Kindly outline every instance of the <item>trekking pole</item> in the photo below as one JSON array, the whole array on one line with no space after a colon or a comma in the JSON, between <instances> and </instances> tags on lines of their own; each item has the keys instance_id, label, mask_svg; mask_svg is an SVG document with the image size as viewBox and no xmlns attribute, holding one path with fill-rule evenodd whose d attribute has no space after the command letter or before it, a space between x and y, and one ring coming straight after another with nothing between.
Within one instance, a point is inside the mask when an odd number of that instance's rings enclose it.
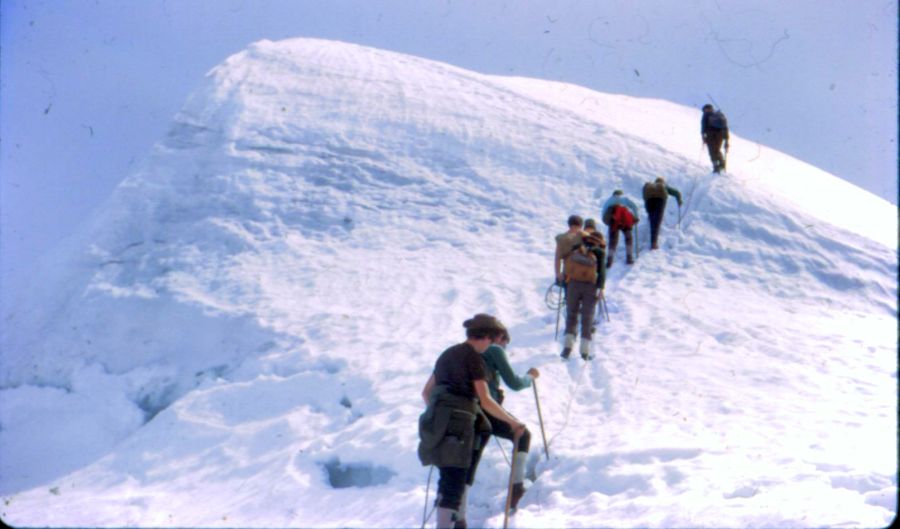
<instances>
[{"instance_id":1,"label":"trekking pole","mask_svg":"<svg viewBox=\"0 0 900 529\"><path fill-rule=\"evenodd\" d=\"M559 286L559 291L557 307L556 327L555 332L555 340L559 339L558 338L558 333L560 317L560 313L562 304L562 296L563 288Z\"/></svg>"},{"instance_id":2,"label":"trekking pole","mask_svg":"<svg viewBox=\"0 0 900 529\"><path fill-rule=\"evenodd\" d=\"M545 433L545 430L543 422L542 415L538 393L536 380L535 378L532 382L536 405L539 418L539 422L541 429L542 437L545 449L546 458L549 462L549 450Z\"/></svg>"},{"instance_id":3,"label":"trekking pole","mask_svg":"<svg viewBox=\"0 0 900 529\"><path fill-rule=\"evenodd\" d=\"M639 257L639 250L640 246L639 235L639 223L635 224L635 259L636 261Z\"/></svg>"},{"instance_id":4,"label":"trekking pole","mask_svg":"<svg viewBox=\"0 0 900 529\"><path fill-rule=\"evenodd\" d=\"M603 309L606 319L607 322L610 322L609 314L607 304L605 298L605 294L604 296L601 292L601 305Z\"/></svg>"},{"instance_id":5,"label":"trekking pole","mask_svg":"<svg viewBox=\"0 0 900 529\"><path fill-rule=\"evenodd\" d=\"M430 485L432 478L432 474L435 467L431 464L430 468L427 482L425 500L425 506L423 510L423 520L422 524L421 529L425 529L425 525L426 525L431 516L434 511L435 507L432 508L431 512L428 511L428 501Z\"/></svg>"},{"instance_id":6,"label":"trekking pole","mask_svg":"<svg viewBox=\"0 0 900 529\"><path fill-rule=\"evenodd\" d=\"M681 221L682 217L681 209L681 205L679 202L678 207L678 218L677 229L680 230Z\"/></svg>"},{"instance_id":7,"label":"trekking pole","mask_svg":"<svg viewBox=\"0 0 900 529\"><path fill-rule=\"evenodd\" d=\"M512 456L512 461L510 475L508 483L508 492L504 512L504 521L503 528L508 529L509 510L510 511L513 489L514 483L513 484L516 461L516 457L518 450L514 449ZM515 435L513 441L514 448L518 444L519 435Z\"/></svg>"}]
</instances>

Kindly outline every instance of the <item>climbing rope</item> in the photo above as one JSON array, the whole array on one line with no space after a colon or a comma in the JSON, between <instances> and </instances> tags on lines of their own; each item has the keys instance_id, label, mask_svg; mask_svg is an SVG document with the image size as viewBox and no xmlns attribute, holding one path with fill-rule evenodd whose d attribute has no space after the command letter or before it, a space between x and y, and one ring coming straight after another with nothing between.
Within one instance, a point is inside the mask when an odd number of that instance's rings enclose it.
<instances>
[{"instance_id":1,"label":"climbing rope","mask_svg":"<svg viewBox=\"0 0 900 529\"><path fill-rule=\"evenodd\" d=\"M581 385L588 362L584 362L580 370L578 378L571 392L566 406L566 410L564 416L564 420L562 425L557 433L551 437L547 444L548 446L552 445L554 440L565 430L569 422L572 403Z\"/></svg>"}]
</instances>

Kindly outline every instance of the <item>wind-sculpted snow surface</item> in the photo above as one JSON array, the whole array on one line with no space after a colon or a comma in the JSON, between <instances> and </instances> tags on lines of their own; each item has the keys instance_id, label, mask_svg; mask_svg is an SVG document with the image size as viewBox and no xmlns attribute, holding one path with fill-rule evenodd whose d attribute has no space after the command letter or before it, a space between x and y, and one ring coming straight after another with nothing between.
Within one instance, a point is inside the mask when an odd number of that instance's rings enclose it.
<instances>
[{"instance_id":1,"label":"wind-sculpted snow surface","mask_svg":"<svg viewBox=\"0 0 900 529\"><path fill-rule=\"evenodd\" d=\"M805 164L733 135L729 174L712 176L698 149L699 111L538 80L489 77L431 61L337 42L299 39L255 44L212 70L151 156L40 273L32 294L3 316L0 481L3 519L12 525L143 526L413 527L421 525L429 474L415 456L421 390L440 351L463 338L462 320L476 312L495 312L511 329L510 359L519 372L536 365L550 457L545 459L532 392L508 393L506 407L529 424L534 435L528 469L533 482L511 524L518 527L885 526L896 513L896 211L888 203ZM599 325L594 362L560 362L553 337L556 315L544 305L552 267L552 240L571 212L599 218L602 201L617 187L638 199L642 183L662 175L684 193L683 209L670 200L661 251L648 251L646 223L639 224L640 260L626 269L621 254L607 282L610 320ZM510 447L504 442L488 447L470 498L469 526L501 526Z\"/></svg>"}]
</instances>

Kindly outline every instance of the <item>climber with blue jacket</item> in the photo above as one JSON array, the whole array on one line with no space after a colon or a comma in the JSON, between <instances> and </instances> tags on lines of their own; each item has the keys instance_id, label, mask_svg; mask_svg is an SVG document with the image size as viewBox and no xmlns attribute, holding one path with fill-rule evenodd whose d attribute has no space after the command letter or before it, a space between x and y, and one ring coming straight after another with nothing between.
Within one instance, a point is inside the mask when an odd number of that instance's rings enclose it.
<instances>
[{"instance_id":1,"label":"climber with blue jacket","mask_svg":"<svg viewBox=\"0 0 900 529\"><path fill-rule=\"evenodd\" d=\"M604 205L602 209L602 220L608 227L608 236L607 269L612 266L618 243L619 231L624 233L626 245L626 263L630 265L634 263L633 250L634 243L632 232L633 226L640 221L637 205L632 200L625 196L621 189L616 189Z\"/></svg>"}]
</instances>

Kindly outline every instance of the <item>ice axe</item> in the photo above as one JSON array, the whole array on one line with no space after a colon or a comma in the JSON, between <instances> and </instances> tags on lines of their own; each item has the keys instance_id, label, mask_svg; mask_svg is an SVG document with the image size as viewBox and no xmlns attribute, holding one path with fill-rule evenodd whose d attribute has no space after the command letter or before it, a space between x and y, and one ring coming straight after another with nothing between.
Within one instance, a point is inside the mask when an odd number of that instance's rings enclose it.
<instances>
[{"instance_id":1,"label":"ice axe","mask_svg":"<svg viewBox=\"0 0 900 529\"><path fill-rule=\"evenodd\" d=\"M607 304L605 299L605 295L604 295L601 290L600 303L601 301L601 306L605 316L607 322L610 322L610 318L609 316Z\"/></svg>"},{"instance_id":2,"label":"ice axe","mask_svg":"<svg viewBox=\"0 0 900 529\"><path fill-rule=\"evenodd\" d=\"M558 332L560 319L560 315L562 304L562 297L563 287L560 285L559 290L557 306L556 322L555 335L555 340L559 339L558 338Z\"/></svg>"},{"instance_id":3,"label":"ice axe","mask_svg":"<svg viewBox=\"0 0 900 529\"><path fill-rule=\"evenodd\" d=\"M536 379L532 379L532 385L534 393L541 431L544 445L546 458L549 460L549 450L546 438L545 431L540 404L537 387Z\"/></svg>"}]
</instances>

